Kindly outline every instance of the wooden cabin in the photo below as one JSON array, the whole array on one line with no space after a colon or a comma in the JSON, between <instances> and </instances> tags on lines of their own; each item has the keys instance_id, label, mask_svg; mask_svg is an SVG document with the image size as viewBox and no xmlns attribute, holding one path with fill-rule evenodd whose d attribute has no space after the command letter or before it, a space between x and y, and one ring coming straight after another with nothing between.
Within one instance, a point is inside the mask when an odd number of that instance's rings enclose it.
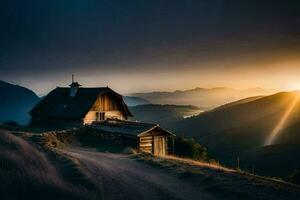
<instances>
[{"instance_id":1,"label":"wooden cabin","mask_svg":"<svg viewBox=\"0 0 300 200\"><path fill-rule=\"evenodd\" d=\"M120 144L124 142L121 141L126 141L122 147L130 146L137 149L139 151L144 152L151 153L157 156L164 156L173 153L174 147L174 139L175 135L169 131L162 128L159 125L155 124L138 122L124 121L113 120L113 121L108 120L108 121L97 123L92 124L93 129L99 130L101 133L105 133L110 135L114 138L118 137L123 139L120 140Z\"/></svg>"},{"instance_id":2,"label":"wooden cabin","mask_svg":"<svg viewBox=\"0 0 300 200\"><path fill-rule=\"evenodd\" d=\"M45 124L52 125L64 124L77 125L82 124L84 125L99 121L103 121L109 119L125 120L132 115L130 112L121 95L117 93L108 87L88 88L82 88L78 82L72 82L69 88L67 87L58 87L52 91L44 98L30 111L32 124Z\"/></svg>"},{"instance_id":3,"label":"wooden cabin","mask_svg":"<svg viewBox=\"0 0 300 200\"><path fill-rule=\"evenodd\" d=\"M55 126L72 127L80 125L87 125L100 134L107 139L110 144L117 145L120 147L126 147L130 146L144 152L152 153L158 156L163 156L173 151L173 142L174 134L162 128L156 124L126 121L128 117L132 116L121 95L115 92L108 87L90 88L82 88L78 82L71 81L70 87L58 87L52 91L44 98L30 111L32 124L47 126Z\"/></svg>"}]
</instances>

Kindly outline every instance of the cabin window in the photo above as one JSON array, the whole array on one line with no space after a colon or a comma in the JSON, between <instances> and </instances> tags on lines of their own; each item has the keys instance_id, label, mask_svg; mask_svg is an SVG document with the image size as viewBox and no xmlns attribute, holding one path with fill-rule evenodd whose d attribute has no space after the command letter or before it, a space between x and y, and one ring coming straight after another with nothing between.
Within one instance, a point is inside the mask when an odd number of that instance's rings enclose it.
<instances>
[{"instance_id":1,"label":"cabin window","mask_svg":"<svg viewBox=\"0 0 300 200\"><path fill-rule=\"evenodd\" d=\"M97 121L101 121L105 120L105 112L98 112L96 113Z\"/></svg>"}]
</instances>

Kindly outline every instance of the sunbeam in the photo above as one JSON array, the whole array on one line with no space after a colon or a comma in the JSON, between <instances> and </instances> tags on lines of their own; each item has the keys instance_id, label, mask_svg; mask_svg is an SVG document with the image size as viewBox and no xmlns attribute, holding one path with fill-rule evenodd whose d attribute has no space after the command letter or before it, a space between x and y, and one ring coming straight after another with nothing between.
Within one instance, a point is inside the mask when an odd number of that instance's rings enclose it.
<instances>
[{"instance_id":1,"label":"sunbeam","mask_svg":"<svg viewBox=\"0 0 300 200\"><path fill-rule=\"evenodd\" d=\"M290 115L296 106L298 101L299 101L300 94L298 93L295 97L291 103L292 104L288 107L283 116L272 131L270 135L265 142L265 146L270 145L272 144L276 137L277 137L284 127Z\"/></svg>"}]
</instances>

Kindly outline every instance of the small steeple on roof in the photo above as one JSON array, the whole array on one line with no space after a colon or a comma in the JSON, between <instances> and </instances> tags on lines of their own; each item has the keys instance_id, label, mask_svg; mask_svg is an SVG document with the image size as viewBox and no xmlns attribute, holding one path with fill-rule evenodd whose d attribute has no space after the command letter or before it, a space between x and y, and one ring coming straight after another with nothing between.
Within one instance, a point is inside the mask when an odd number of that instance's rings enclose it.
<instances>
[{"instance_id":1,"label":"small steeple on roof","mask_svg":"<svg viewBox=\"0 0 300 200\"><path fill-rule=\"evenodd\" d=\"M68 86L73 87L78 87L83 86L81 85L77 82L73 82Z\"/></svg>"},{"instance_id":2,"label":"small steeple on roof","mask_svg":"<svg viewBox=\"0 0 300 200\"><path fill-rule=\"evenodd\" d=\"M73 87L78 87L83 86L81 85L77 82L74 81L74 74L72 74L72 83L68 86Z\"/></svg>"}]
</instances>

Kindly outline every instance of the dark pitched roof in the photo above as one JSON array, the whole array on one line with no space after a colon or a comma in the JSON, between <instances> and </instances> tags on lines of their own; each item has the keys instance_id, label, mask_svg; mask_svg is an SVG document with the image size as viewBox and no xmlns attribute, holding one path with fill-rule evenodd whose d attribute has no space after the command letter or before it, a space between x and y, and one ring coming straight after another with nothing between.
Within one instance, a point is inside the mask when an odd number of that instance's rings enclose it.
<instances>
[{"instance_id":1,"label":"dark pitched roof","mask_svg":"<svg viewBox=\"0 0 300 200\"><path fill-rule=\"evenodd\" d=\"M49 118L56 118L79 119L84 117L96 100L99 95L110 92L119 97L122 102L123 107L125 112L128 116L132 116L128 108L124 102L121 95L115 92L111 89L107 87L91 88L78 88L76 96L72 97L70 95L70 88L66 88L58 87L50 92L47 96L36 105L29 113L33 116L37 116Z\"/></svg>"},{"instance_id":2,"label":"dark pitched roof","mask_svg":"<svg viewBox=\"0 0 300 200\"><path fill-rule=\"evenodd\" d=\"M152 130L156 129L166 133L166 134L175 136L176 135L162 128L157 124L145 123L140 122L124 121L120 121L116 120L118 121L107 121L93 125L92 126L92 127L102 131L104 132L120 134L132 135L136 136L140 136Z\"/></svg>"}]
</instances>

